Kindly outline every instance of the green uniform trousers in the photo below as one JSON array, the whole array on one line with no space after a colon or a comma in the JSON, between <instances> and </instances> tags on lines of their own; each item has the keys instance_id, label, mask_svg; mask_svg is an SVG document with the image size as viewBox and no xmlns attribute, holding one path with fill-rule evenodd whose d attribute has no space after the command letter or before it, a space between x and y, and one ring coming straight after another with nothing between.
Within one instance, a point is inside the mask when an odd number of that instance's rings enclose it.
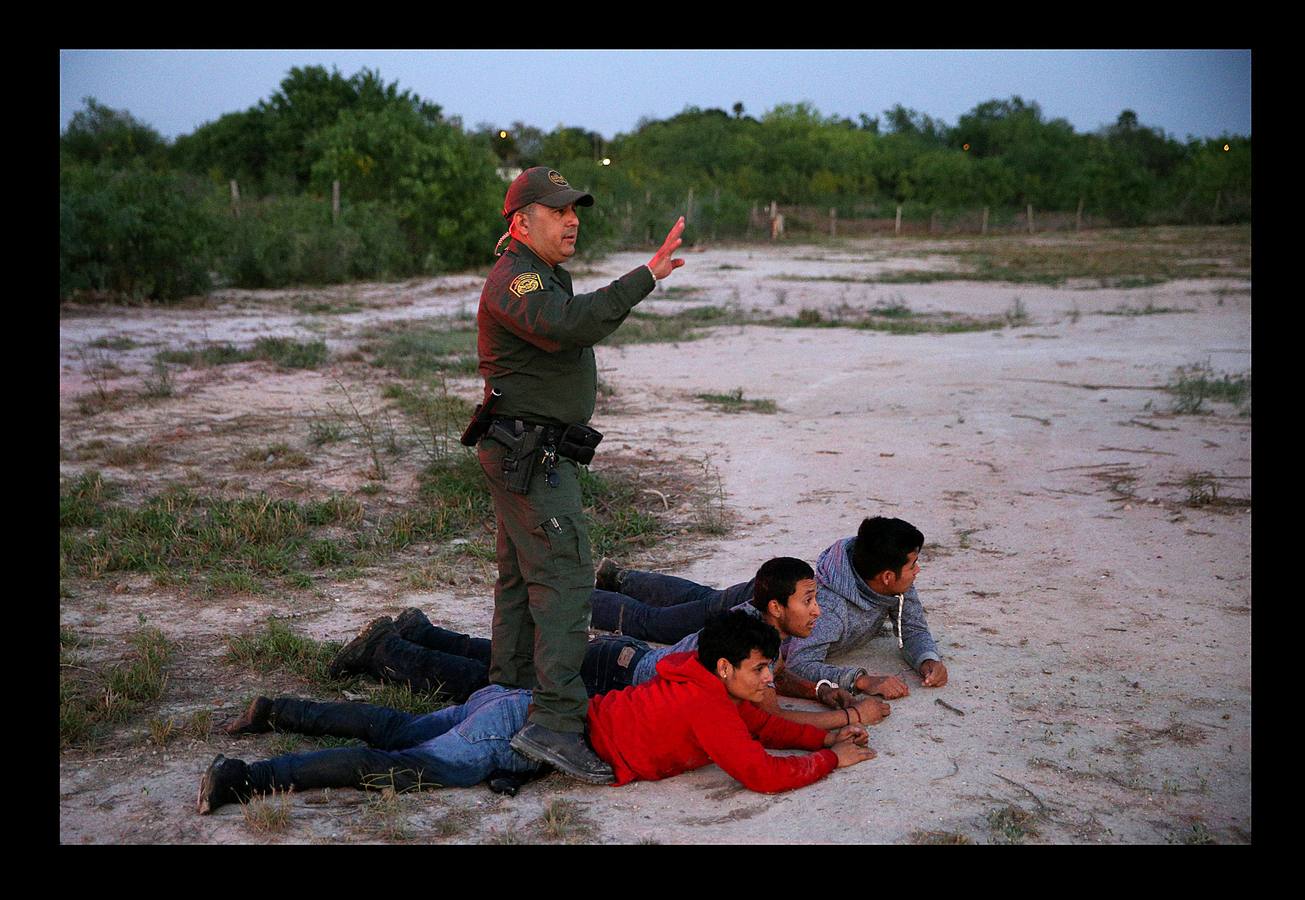
<instances>
[{"instance_id":1,"label":"green uniform trousers","mask_svg":"<svg viewBox=\"0 0 1305 900\"><path fill-rule=\"evenodd\" d=\"M579 733L585 730L588 696L580 674L587 645L594 574L586 521L583 515L577 463L559 458L557 462L558 486L550 487L542 465L538 465L527 494L510 493L504 486L502 459L508 450L489 437L481 442L478 456L488 481L496 513L498 578L496 583L489 682L534 691L530 721L557 731Z\"/></svg>"}]
</instances>

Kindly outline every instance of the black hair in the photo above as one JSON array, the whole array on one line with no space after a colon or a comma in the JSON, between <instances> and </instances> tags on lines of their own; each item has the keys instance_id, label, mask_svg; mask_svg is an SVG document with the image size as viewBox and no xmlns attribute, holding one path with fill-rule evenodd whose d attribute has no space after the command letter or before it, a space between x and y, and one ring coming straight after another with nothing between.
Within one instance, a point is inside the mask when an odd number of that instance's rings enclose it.
<instances>
[{"instance_id":1,"label":"black hair","mask_svg":"<svg viewBox=\"0 0 1305 900\"><path fill-rule=\"evenodd\" d=\"M925 542L921 530L901 519L876 516L867 518L860 525L851 553L852 566L859 576L867 583L886 569L898 573L906 564L910 553L919 551Z\"/></svg>"},{"instance_id":2,"label":"black hair","mask_svg":"<svg viewBox=\"0 0 1305 900\"><path fill-rule=\"evenodd\" d=\"M742 610L734 610L715 616L708 621L700 633L697 656L699 662L710 672L715 673L717 661L723 657L734 666L738 666L757 649L764 657L773 660L778 658L780 639L777 630L760 619Z\"/></svg>"},{"instance_id":3,"label":"black hair","mask_svg":"<svg viewBox=\"0 0 1305 900\"><path fill-rule=\"evenodd\" d=\"M769 601L775 600L782 606L786 606L789 598L794 592L799 581L814 579L815 574L810 565L803 560L791 557L777 557L767 561L757 570L751 603L758 611L766 613Z\"/></svg>"}]
</instances>

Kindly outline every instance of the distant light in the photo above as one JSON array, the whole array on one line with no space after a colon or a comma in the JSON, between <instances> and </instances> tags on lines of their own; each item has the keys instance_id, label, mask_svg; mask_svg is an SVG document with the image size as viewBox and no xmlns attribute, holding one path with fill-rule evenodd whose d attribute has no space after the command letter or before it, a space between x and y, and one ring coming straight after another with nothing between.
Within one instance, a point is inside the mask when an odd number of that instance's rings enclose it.
<instances>
[{"instance_id":1,"label":"distant light","mask_svg":"<svg viewBox=\"0 0 1305 900\"><path fill-rule=\"evenodd\" d=\"M1225 144L1223 145L1223 149L1226 153L1227 152L1231 149L1229 144Z\"/></svg>"},{"instance_id":2,"label":"distant light","mask_svg":"<svg viewBox=\"0 0 1305 900\"><path fill-rule=\"evenodd\" d=\"M963 150L967 152L970 148L970 144L969 143L965 143L964 145L963 143Z\"/></svg>"},{"instance_id":3,"label":"distant light","mask_svg":"<svg viewBox=\"0 0 1305 900\"><path fill-rule=\"evenodd\" d=\"M604 158L600 161L603 166L610 166L611 162L610 158Z\"/></svg>"},{"instance_id":4,"label":"distant light","mask_svg":"<svg viewBox=\"0 0 1305 900\"><path fill-rule=\"evenodd\" d=\"M508 132L501 130L497 133L500 139L506 139L508 136Z\"/></svg>"}]
</instances>

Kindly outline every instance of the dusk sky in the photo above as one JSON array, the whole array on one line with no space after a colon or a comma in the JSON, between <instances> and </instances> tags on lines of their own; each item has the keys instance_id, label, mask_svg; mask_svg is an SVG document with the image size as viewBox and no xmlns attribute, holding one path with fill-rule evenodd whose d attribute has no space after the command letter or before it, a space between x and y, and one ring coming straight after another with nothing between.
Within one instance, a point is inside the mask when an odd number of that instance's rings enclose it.
<instances>
[{"instance_id":1,"label":"dusk sky","mask_svg":"<svg viewBox=\"0 0 1305 900\"><path fill-rule=\"evenodd\" d=\"M60 50L60 130L64 129L87 95L109 107L126 110L171 140L227 113L244 110L273 94L292 66L320 65L349 77L365 67L442 107L446 116L458 116L469 130L482 123L505 128L516 120L548 131L561 124L597 131L607 138L634 130L640 118L667 119L691 105L726 109L741 101L749 115L759 116L779 104L807 101L824 115L877 116L898 103L951 125L980 102L1017 96L1039 103L1045 119L1064 118L1081 134L1113 123L1123 109L1133 109L1142 124L1179 139L1251 134L1251 54L1249 50L1025 51L147 51Z\"/></svg>"}]
</instances>

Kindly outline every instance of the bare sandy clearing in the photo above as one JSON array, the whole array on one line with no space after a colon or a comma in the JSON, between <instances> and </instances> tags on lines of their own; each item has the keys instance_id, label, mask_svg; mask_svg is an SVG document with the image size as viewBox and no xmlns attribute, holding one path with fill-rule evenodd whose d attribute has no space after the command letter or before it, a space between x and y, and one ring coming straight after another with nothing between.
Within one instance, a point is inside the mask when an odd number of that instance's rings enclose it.
<instances>
[{"instance_id":1,"label":"bare sandy clearing","mask_svg":"<svg viewBox=\"0 0 1305 900\"><path fill-rule=\"evenodd\" d=\"M695 341L599 348L600 375L617 393L593 423L608 435L595 465L623 456L712 466L738 524L724 537L668 547L667 570L718 584L743 579L770 555L815 556L870 514L901 515L926 533L919 590L951 676L945 689L913 688L871 736L880 757L799 791L772 797L747 793L714 766L663 782L604 790L550 776L508 801L478 787L402 798L395 819L419 841L543 840L534 820L559 796L579 803L596 842L910 841L917 831L949 832L983 843L1020 836L992 824L1009 804L1030 814L1025 842L1164 842L1208 834L1220 843L1250 840L1250 519L1248 505L1191 505L1190 476L1207 473L1225 500L1250 498L1250 420L1223 404L1210 416L1171 416L1165 386L1177 367L1206 362L1218 371L1249 371L1250 280L1241 277L1181 280L1134 289L947 281L882 285L854 281L780 280L779 275L854 277L908 268L892 240L823 246L737 247L699 251L644 304L659 313L710 303L780 315L898 302L917 312L1002 316L1019 297L1029 323L994 331L900 335L844 328L717 327ZM225 490L303 497L365 485L366 454L348 443L326 445L305 469L228 471L246 443L303 442L308 420L338 393L332 377L373 398L383 377L331 363L316 371L282 372L263 362L178 372L179 396L81 416L75 398L89 390L78 349L101 337L128 336L138 347L102 351L121 368L125 392L148 374L154 351L196 341L247 343L260 336L323 337L333 353L348 352L360 327L382 320L420 320L473 310L480 282L462 277L334 289L325 303L363 297L360 311L319 314L286 311L288 292L226 292L207 309L99 311L61 321L61 474L97 468L143 495L172 480L229 478ZM268 615L292 616L293 627L315 638L345 639L372 618L418 604L449 626L486 634L491 607L488 564L482 582L414 589L404 577L436 548L419 547L357 580L319 585L321 597L269 595L192 599L137 576L81 583L60 603L63 626L98 636L110 656L142 616L184 645L161 710L215 709L217 722L250 694L305 691L292 675L257 676L221 663L224 634L256 631ZM65 752L61 761L60 838L66 842L393 841L373 799L351 790L291 797L291 827L269 838L250 830L237 807L200 819L192 810L199 773L216 752L256 759L273 751L272 737L181 739L161 749L125 738L103 753ZM111 469L75 451L92 441L163 443L161 462ZM777 402L778 413L716 413L694 395L735 390ZM420 454L411 454L369 505L411 503ZM884 637L846 655L875 671L900 672L895 643ZM575 279L586 290L644 261L641 254L615 254ZM456 835L440 824L455 811L467 816ZM475 381L452 381L449 389L471 398Z\"/></svg>"}]
</instances>

